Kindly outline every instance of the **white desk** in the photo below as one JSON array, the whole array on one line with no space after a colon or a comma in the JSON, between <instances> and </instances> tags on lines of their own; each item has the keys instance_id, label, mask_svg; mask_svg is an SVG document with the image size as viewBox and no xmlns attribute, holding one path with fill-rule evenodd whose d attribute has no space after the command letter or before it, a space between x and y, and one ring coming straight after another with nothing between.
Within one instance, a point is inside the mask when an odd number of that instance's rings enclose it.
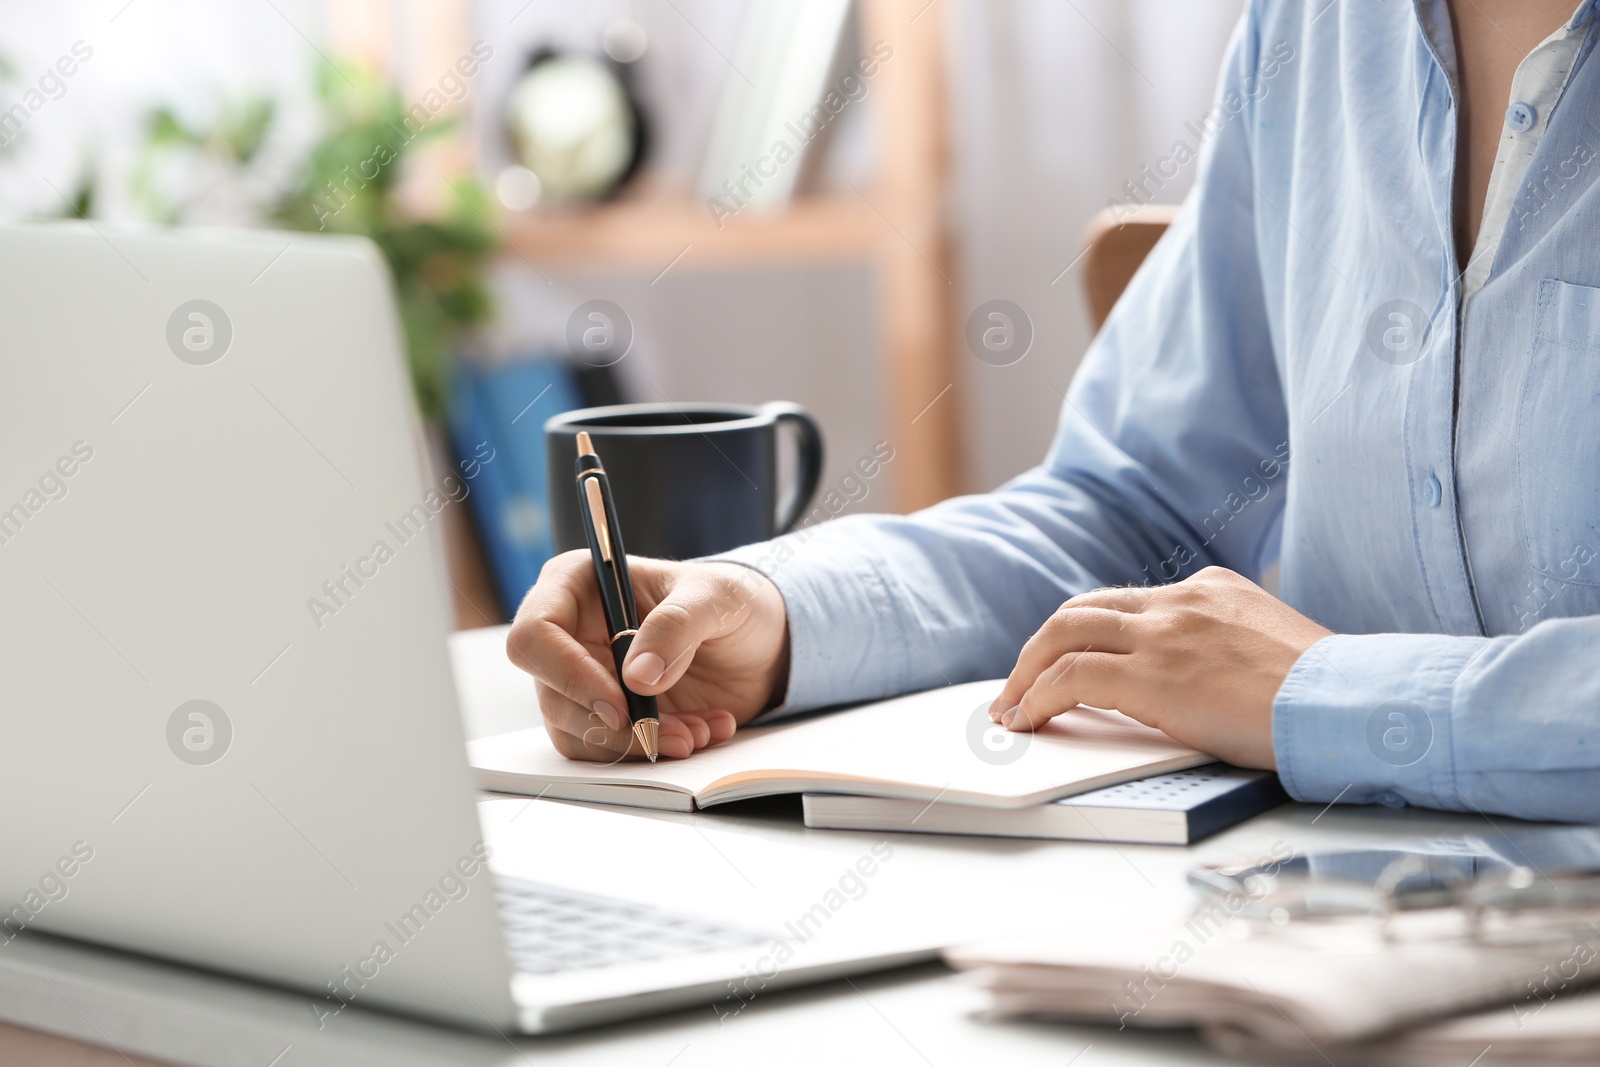
<instances>
[{"instance_id":1,"label":"white desk","mask_svg":"<svg viewBox=\"0 0 1600 1067\"><path fill-rule=\"evenodd\" d=\"M0 953L0 1019L167 1062L215 1067L413 1067L542 1065L784 1063L863 1062L916 1065L991 1062L1061 1066L1092 1043L1092 1066L1224 1063L1189 1037L1039 1024L995 1023L979 1018L984 996L964 979L936 965L757 997L734 1017L722 1022L706 1007L592 1032L508 1043L355 1009L320 1033L303 999L244 983L36 937L18 940ZM992 911L1003 900L1046 901L1029 907L1043 924L1075 910L1089 914L1147 905L1156 910L1183 896L1183 870L1201 856L1257 851L1282 838L1301 848L1384 840L1453 828L1483 829L1482 820L1407 812L1331 810L1290 805L1192 849L895 837L897 863L908 877L875 885L855 906L872 908L888 922L908 904ZM703 827L711 842L734 854L742 837L759 842L789 839L855 854L872 835L806 830L783 811L669 817ZM517 820L520 826L541 809L582 809L540 800ZM3 1054L8 1045L0 1033L0 1061L31 1062ZM84 1063L64 1056L32 1063ZM121 1054L111 1053L105 1064L124 1064Z\"/></svg>"},{"instance_id":2,"label":"white desk","mask_svg":"<svg viewBox=\"0 0 1600 1067\"><path fill-rule=\"evenodd\" d=\"M242 982L33 936L0 949L0 1021L117 1049L99 1061L77 1045L58 1044L44 1059L39 1037L0 1030L0 1062L123 1064L130 1057L217 1067L393 1067L637 1064L682 1067L721 1063L1068 1064L1088 1045L1095 1047L1085 1066L1223 1063L1187 1035L988 1021L981 1018L983 994L937 964L805 989L764 993L727 1019L707 1007L578 1034L510 1041L474 1035L354 1008L321 1032L302 998ZM1136 920L1140 914L1169 912L1187 901L1184 871L1204 857L1263 854L1277 841L1301 851L1454 830L1484 830L1485 820L1422 812L1287 806L1190 849L891 835L895 855L852 908L858 917L884 923L932 922L976 936L1042 926ZM661 877L662 902L670 907L696 891L806 892L784 881L779 843L839 854L841 870L880 835L804 829L796 801L772 801L694 815L602 810L553 802L499 799L483 805L484 822L499 863L581 869L602 883L619 859L603 845L629 840L671 842L685 861ZM474 735L534 722L530 693L500 675L463 684L468 709L498 709L468 726ZM508 712L504 697L520 701L521 713Z\"/></svg>"}]
</instances>

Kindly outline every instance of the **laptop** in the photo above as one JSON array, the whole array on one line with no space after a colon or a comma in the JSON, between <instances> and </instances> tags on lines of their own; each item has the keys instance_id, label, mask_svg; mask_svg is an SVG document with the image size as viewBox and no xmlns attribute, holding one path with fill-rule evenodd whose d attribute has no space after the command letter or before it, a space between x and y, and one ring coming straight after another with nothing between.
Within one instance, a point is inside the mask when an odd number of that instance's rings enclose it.
<instances>
[{"instance_id":1,"label":"laptop","mask_svg":"<svg viewBox=\"0 0 1600 1067\"><path fill-rule=\"evenodd\" d=\"M642 900L651 870L614 887L585 884L563 868L499 872L479 821L447 654L448 587L440 550L442 517L495 458L491 445L457 463L426 448L408 388L398 316L386 268L365 240L272 233L141 230L86 223L0 223L0 583L9 757L0 792L0 946L35 932L85 941L299 990L323 1023L351 1007L378 1007L485 1030L548 1032L741 995L756 974L764 990L932 958L937 946L884 935L797 937L788 915L719 907L714 893L693 909ZM795 863L837 878L838 856L796 848Z\"/></svg>"}]
</instances>

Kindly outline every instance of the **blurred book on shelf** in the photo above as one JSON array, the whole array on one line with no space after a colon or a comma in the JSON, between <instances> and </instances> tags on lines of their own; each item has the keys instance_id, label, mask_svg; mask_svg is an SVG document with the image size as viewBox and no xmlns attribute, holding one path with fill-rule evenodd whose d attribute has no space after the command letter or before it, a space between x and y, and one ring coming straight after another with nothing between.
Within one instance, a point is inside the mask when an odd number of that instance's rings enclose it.
<instances>
[{"instance_id":1,"label":"blurred book on shelf","mask_svg":"<svg viewBox=\"0 0 1600 1067\"><path fill-rule=\"evenodd\" d=\"M764 0L749 7L720 97L698 184L701 197L731 214L750 206L762 210L782 209L791 201L819 144L825 141L833 120L849 102L863 95L860 79L840 68L841 44L850 26L851 0Z\"/></svg>"}]
</instances>

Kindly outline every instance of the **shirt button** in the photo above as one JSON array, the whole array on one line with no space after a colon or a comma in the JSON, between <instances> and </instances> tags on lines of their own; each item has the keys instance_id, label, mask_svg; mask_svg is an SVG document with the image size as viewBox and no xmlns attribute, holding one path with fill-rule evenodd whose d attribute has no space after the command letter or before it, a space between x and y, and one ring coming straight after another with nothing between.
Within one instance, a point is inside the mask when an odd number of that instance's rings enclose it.
<instances>
[{"instance_id":1,"label":"shirt button","mask_svg":"<svg viewBox=\"0 0 1600 1067\"><path fill-rule=\"evenodd\" d=\"M1516 133L1526 132L1534 126L1537 120L1537 112L1531 105L1520 101L1512 104L1506 114L1506 124Z\"/></svg>"},{"instance_id":2,"label":"shirt button","mask_svg":"<svg viewBox=\"0 0 1600 1067\"><path fill-rule=\"evenodd\" d=\"M1436 474L1431 471L1423 485L1424 496L1428 505L1435 508L1439 507L1442 501L1442 485Z\"/></svg>"}]
</instances>

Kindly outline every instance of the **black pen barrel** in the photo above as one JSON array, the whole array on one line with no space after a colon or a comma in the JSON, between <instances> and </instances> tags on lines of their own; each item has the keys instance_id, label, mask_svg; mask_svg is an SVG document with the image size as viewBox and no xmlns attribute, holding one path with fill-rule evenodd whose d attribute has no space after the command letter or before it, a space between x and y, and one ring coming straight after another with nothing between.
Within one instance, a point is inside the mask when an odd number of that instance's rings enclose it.
<instances>
[{"instance_id":1,"label":"black pen barrel","mask_svg":"<svg viewBox=\"0 0 1600 1067\"><path fill-rule=\"evenodd\" d=\"M630 723L646 719L659 720L656 698L634 693L622 679L622 667L640 622L625 550L610 488L598 455L579 454L576 467L581 516L597 578L616 670L625 695Z\"/></svg>"},{"instance_id":2,"label":"black pen barrel","mask_svg":"<svg viewBox=\"0 0 1600 1067\"><path fill-rule=\"evenodd\" d=\"M630 723L635 723L643 719L658 719L659 715L656 698L635 693L623 682L623 687ZM625 632L612 642L612 652L618 675L620 680L623 663L635 635Z\"/></svg>"}]
</instances>

